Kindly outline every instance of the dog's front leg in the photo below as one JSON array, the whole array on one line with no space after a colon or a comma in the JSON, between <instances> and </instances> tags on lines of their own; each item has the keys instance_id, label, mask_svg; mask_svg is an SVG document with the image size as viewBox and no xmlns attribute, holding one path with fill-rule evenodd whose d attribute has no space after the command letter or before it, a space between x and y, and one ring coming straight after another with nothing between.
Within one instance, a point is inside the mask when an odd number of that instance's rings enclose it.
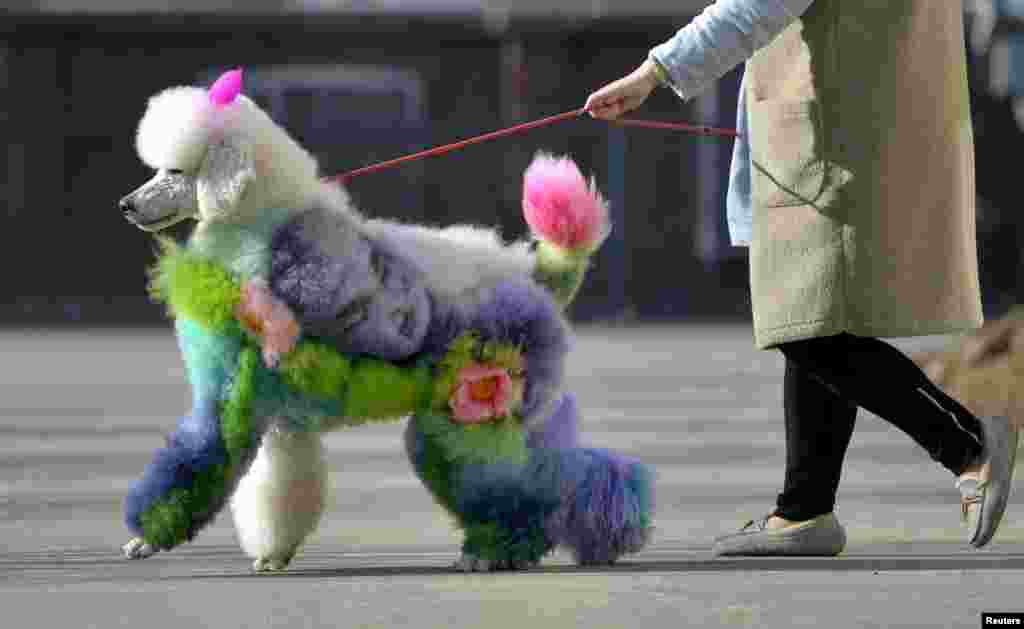
<instances>
[{"instance_id":1,"label":"dog's front leg","mask_svg":"<svg viewBox=\"0 0 1024 629\"><path fill-rule=\"evenodd\" d=\"M167 437L165 446L155 452L141 479L133 485L124 501L125 523L136 536L122 548L128 558L145 558L162 549L167 550L191 538L219 511L225 492L227 458L221 435L216 400L201 400Z\"/></svg>"},{"instance_id":2,"label":"dog's front leg","mask_svg":"<svg viewBox=\"0 0 1024 629\"><path fill-rule=\"evenodd\" d=\"M260 367L259 349L249 346L242 347L235 341L204 333L179 321L182 344L189 367L195 398L191 414L184 416L145 469L142 478L133 485L124 501L124 521L136 537L122 548L129 558L143 558L159 550L167 550L192 539L222 508L251 461L262 429L253 415L254 376ZM197 359L200 354L206 354L206 360Z\"/></svg>"},{"instance_id":3,"label":"dog's front leg","mask_svg":"<svg viewBox=\"0 0 1024 629\"><path fill-rule=\"evenodd\" d=\"M253 569L259 572L282 570L289 564L297 550L315 529L323 512L327 489L327 474L320 434L302 431L294 432L272 427L264 436L256 458L230 500L238 539L243 549L253 560Z\"/></svg>"}]
</instances>

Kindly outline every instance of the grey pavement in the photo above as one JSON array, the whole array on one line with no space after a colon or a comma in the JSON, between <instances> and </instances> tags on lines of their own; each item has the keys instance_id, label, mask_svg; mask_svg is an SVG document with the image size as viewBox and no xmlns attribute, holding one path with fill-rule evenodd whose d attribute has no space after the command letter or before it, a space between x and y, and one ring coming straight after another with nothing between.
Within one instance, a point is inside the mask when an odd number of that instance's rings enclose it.
<instances>
[{"instance_id":1,"label":"grey pavement","mask_svg":"<svg viewBox=\"0 0 1024 629\"><path fill-rule=\"evenodd\" d=\"M649 549L609 568L578 568L558 553L534 571L469 576L450 571L460 541L446 517L418 484L400 448L401 424L352 429L329 435L332 498L322 526L285 574L252 575L226 514L188 546L141 561L122 560L118 547L129 538L119 516L120 497L189 401L184 374L170 330L0 331L0 627L127 627L147 629L202 627L485 627L489 628L750 626L765 627L977 627L982 611L1024 611L1024 508L1019 490L1012 499L1007 521L991 548L974 552L965 545L952 478L903 434L863 412L849 453L837 513L850 537L847 553L835 559L713 559L710 540L769 510L782 481L781 356L753 349L749 326L693 324L579 328L568 376L585 414L585 441L631 452L653 466L657 475L657 532ZM904 348L936 346L944 339L934 337L898 342Z\"/></svg>"}]
</instances>

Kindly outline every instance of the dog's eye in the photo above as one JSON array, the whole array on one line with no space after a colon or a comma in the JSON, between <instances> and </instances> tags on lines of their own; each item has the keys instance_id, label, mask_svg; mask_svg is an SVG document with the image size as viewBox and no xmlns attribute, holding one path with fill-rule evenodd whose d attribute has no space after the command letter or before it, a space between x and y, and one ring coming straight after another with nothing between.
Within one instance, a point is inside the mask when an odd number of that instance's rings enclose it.
<instances>
[{"instance_id":1,"label":"dog's eye","mask_svg":"<svg viewBox=\"0 0 1024 629\"><path fill-rule=\"evenodd\" d=\"M173 175L180 175L184 172L180 169L167 169L166 173Z\"/></svg>"}]
</instances>

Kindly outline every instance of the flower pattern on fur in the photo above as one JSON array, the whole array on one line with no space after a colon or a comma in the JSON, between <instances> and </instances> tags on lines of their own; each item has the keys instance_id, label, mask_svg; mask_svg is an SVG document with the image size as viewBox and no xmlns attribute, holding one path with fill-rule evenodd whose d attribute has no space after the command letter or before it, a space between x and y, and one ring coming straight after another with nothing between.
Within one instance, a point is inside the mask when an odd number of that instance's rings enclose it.
<instances>
[{"instance_id":1,"label":"flower pattern on fur","mask_svg":"<svg viewBox=\"0 0 1024 629\"><path fill-rule=\"evenodd\" d=\"M239 302L235 309L236 316L244 329L262 341L262 352L265 364L269 367L276 367L281 358L295 347L300 335L300 327L289 307L272 293L270 287L265 281L255 279L242 282Z\"/></svg>"},{"instance_id":2,"label":"flower pattern on fur","mask_svg":"<svg viewBox=\"0 0 1024 629\"><path fill-rule=\"evenodd\" d=\"M504 416L510 411L515 395L515 385L507 370L502 368L474 362L467 365L458 372L456 389L449 399L449 404L453 412L453 419L459 423L471 424L480 423L496 417Z\"/></svg>"},{"instance_id":3,"label":"flower pattern on fur","mask_svg":"<svg viewBox=\"0 0 1024 629\"><path fill-rule=\"evenodd\" d=\"M492 340L482 341L476 332L471 331L462 334L452 342L448 352L441 358L437 366L434 408L450 415L451 421L468 427L492 421L500 421L514 418L523 396L524 382L523 358L520 349L510 344Z\"/></svg>"}]
</instances>

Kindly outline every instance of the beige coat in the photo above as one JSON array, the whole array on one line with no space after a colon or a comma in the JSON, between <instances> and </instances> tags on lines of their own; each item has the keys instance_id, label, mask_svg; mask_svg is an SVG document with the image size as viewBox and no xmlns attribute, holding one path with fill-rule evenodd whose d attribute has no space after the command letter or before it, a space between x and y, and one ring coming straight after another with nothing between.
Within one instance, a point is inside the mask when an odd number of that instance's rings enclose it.
<instances>
[{"instance_id":1,"label":"beige coat","mask_svg":"<svg viewBox=\"0 0 1024 629\"><path fill-rule=\"evenodd\" d=\"M816 0L807 13L749 61L745 80L752 162L753 235L750 252L755 334L758 347L841 332L884 337L947 333L976 327L982 323L975 234L973 139L968 101L961 3L947 0Z\"/></svg>"}]
</instances>

